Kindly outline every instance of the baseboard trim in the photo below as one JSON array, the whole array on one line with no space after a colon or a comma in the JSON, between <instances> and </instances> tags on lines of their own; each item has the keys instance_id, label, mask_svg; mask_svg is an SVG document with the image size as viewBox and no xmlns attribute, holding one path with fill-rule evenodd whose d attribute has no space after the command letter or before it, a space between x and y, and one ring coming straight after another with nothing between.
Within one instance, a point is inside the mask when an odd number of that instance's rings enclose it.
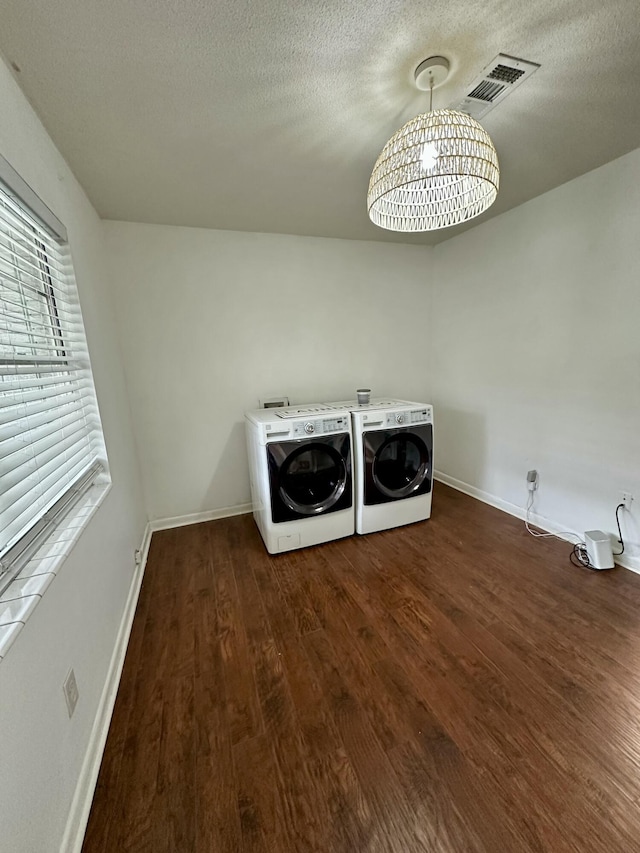
<instances>
[{"instance_id":1,"label":"baseboard trim","mask_svg":"<svg viewBox=\"0 0 640 853\"><path fill-rule=\"evenodd\" d=\"M443 472L435 471L434 476L435 480L441 482L482 502L492 506L522 520L525 518L525 509L502 499L497 496L459 480ZM551 533L568 542L572 542L574 537L583 538L583 532L573 531L566 531L566 527L561 526L542 515L530 513L530 522L544 531ZM616 556L616 563L620 566L636 573L640 574L640 558L626 555Z\"/></svg>"},{"instance_id":2,"label":"baseboard trim","mask_svg":"<svg viewBox=\"0 0 640 853\"><path fill-rule=\"evenodd\" d=\"M152 532L200 523L245 514L251 513L253 508L251 502L230 507L173 517L157 519L150 522L150 527Z\"/></svg>"},{"instance_id":3,"label":"baseboard trim","mask_svg":"<svg viewBox=\"0 0 640 853\"><path fill-rule=\"evenodd\" d=\"M141 561L134 574L131 584L104 686L79 777L77 783L60 850L63 853L80 853L82 847L100 767L108 733L129 639L148 556L152 532L151 525L147 523L140 548Z\"/></svg>"},{"instance_id":4,"label":"baseboard trim","mask_svg":"<svg viewBox=\"0 0 640 853\"><path fill-rule=\"evenodd\" d=\"M634 557L630 557L626 555L622 555L615 558L618 565L635 573L640 574L640 558Z\"/></svg>"},{"instance_id":5,"label":"baseboard trim","mask_svg":"<svg viewBox=\"0 0 640 853\"><path fill-rule=\"evenodd\" d=\"M502 499L492 494L477 488L440 471L434 471L434 477L435 479L484 503L488 504L504 511L509 514L524 520L525 514L524 508L518 506ZM542 526L542 517L531 513L531 520L537 526ZM555 532L546 527L551 532Z\"/></svg>"}]
</instances>

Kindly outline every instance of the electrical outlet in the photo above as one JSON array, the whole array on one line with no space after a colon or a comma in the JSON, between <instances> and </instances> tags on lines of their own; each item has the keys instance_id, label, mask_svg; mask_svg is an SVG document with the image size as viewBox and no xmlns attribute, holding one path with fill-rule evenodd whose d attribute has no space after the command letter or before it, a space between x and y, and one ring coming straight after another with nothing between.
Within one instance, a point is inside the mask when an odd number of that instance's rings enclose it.
<instances>
[{"instance_id":1,"label":"electrical outlet","mask_svg":"<svg viewBox=\"0 0 640 853\"><path fill-rule=\"evenodd\" d=\"M74 712L79 697L79 693L74 671L72 668L68 674L63 684L63 690L68 710L69 717L71 718Z\"/></svg>"},{"instance_id":2,"label":"electrical outlet","mask_svg":"<svg viewBox=\"0 0 640 853\"><path fill-rule=\"evenodd\" d=\"M625 509L629 510L634 499L632 493L622 491L621 494L621 500L620 502L624 505Z\"/></svg>"},{"instance_id":3,"label":"electrical outlet","mask_svg":"<svg viewBox=\"0 0 640 853\"><path fill-rule=\"evenodd\" d=\"M538 474L537 470L533 469L528 471L527 476L527 486L530 491L534 491L537 489L538 481Z\"/></svg>"}]
</instances>

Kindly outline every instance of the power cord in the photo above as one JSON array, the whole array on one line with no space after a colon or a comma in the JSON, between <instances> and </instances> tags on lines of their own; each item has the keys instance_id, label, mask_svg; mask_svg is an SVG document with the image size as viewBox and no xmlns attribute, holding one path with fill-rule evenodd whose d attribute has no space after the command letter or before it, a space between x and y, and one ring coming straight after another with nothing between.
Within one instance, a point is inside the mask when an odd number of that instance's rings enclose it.
<instances>
[{"instance_id":1,"label":"power cord","mask_svg":"<svg viewBox=\"0 0 640 853\"><path fill-rule=\"evenodd\" d=\"M569 555L570 561L573 565L594 570L596 569L590 563L585 542L579 542L573 546L573 548Z\"/></svg>"},{"instance_id":2,"label":"power cord","mask_svg":"<svg viewBox=\"0 0 640 853\"><path fill-rule=\"evenodd\" d=\"M616 508L615 514L616 516L616 521L618 529L619 536L618 540L622 547L619 552L613 552L613 556L619 556L623 554L625 549L623 538L622 536L620 523L619 518L619 512L621 508L625 508L625 503L620 503Z\"/></svg>"},{"instance_id":3,"label":"power cord","mask_svg":"<svg viewBox=\"0 0 640 853\"><path fill-rule=\"evenodd\" d=\"M554 533L543 533L533 530L530 526L529 519L534 500L534 490L530 489L525 511L525 526L530 535L536 538L555 538L565 541L564 536L570 536L579 540L573 546L569 556L571 563L576 566L595 570L589 560L586 543L580 541L578 535L570 531L560 531L558 534ZM625 504L621 503L616 507L615 514L619 537L618 540L621 546L621 550L617 552L612 552L614 556L619 556L624 553L625 547L621 531L621 527L619 517L620 510L625 508Z\"/></svg>"},{"instance_id":4,"label":"power cord","mask_svg":"<svg viewBox=\"0 0 640 853\"><path fill-rule=\"evenodd\" d=\"M530 535L536 538L556 538L562 541L566 541L564 537L566 536L570 536L579 540L579 536L571 531L560 531L557 533L542 533L531 528L529 520L531 510L533 506L534 498L534 491L530 489L525 511L525 526Z\"/></svg>"},{"instance_id":5,"label":"power cord","mask_svg":"<svg viewBox=\"0 0 640 853\"><path fill-rule=\"evenodd\" d=\"M574 565L595 570L589 559L585 543L581 542L573 546L570 556L570 562ZM619 536L618 540L621 546L621 550L617 552L612 552L613 556L619 556L623 554L625 549L624 543L621 531L619 516L620 509L625 509L625 503L620 503L616 508L615 513Z\"/></svg>"}]
</instances>

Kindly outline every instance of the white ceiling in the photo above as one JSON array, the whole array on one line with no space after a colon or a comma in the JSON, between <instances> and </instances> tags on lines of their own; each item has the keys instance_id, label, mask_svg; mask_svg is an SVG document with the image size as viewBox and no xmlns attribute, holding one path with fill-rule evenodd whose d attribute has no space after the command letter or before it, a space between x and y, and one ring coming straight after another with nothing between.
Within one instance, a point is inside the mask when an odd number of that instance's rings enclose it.
<instances>
[{"instance_id":1,"label":"white ceiling","mask_svg":"<svg viewBox=\"0 0 640 853\"><path fill-rule=\"evenodd\" d=\"M472 225L508 209L640 146L640 10L637 0L533 0L443 0L438 5L420 0L323 0L37 0L0 0L0 48L9 62L21 68L15 75L100 214L104 218L228 229L423 243L437 243L468 226L415 236L389 234L368 222L365 201L370 169L387 138L408 119L427 108L427 96L412 87L413 70L427 55L447 55L453 68L448 82L435 92L435 106L446 106L463 96L465 88L500 51L540 63L542 68L482 120L496 145L501 165L501 191L492 209Z\"/></svg>"}]
</instances>

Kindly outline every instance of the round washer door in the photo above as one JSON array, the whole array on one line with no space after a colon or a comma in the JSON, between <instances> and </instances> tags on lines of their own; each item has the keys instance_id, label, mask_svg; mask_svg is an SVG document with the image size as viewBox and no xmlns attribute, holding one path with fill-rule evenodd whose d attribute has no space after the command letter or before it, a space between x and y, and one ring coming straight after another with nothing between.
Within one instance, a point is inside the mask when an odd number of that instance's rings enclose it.
<instances>
[{"instance_id":1,"label":"round washer door","mask_svg":"<svg viewBox=\"0 0 640 853\"><path fill-rule=\"evenodd\" d=\"M335 447L324 443L307 443L298 447L287 456L279 471L279 496L287 507L297 513L310 516L324 512L336 504L344 493L348 478L348 474L344 459Z\"/></svg>"},{"instance_id":2,"label":"round washer door","mask_svg":"<svg viewBox=\"0 0 640 853\"><path fill-rule=\"evenodd\" d=\"M382 494L391 499L400 499L408 497L419 490L429 472L429 451L423 440L418 436L410 432L402 432L389 435L374 454L372 465L372 475L375 486Z\"/></svg>"}]
</instances>

